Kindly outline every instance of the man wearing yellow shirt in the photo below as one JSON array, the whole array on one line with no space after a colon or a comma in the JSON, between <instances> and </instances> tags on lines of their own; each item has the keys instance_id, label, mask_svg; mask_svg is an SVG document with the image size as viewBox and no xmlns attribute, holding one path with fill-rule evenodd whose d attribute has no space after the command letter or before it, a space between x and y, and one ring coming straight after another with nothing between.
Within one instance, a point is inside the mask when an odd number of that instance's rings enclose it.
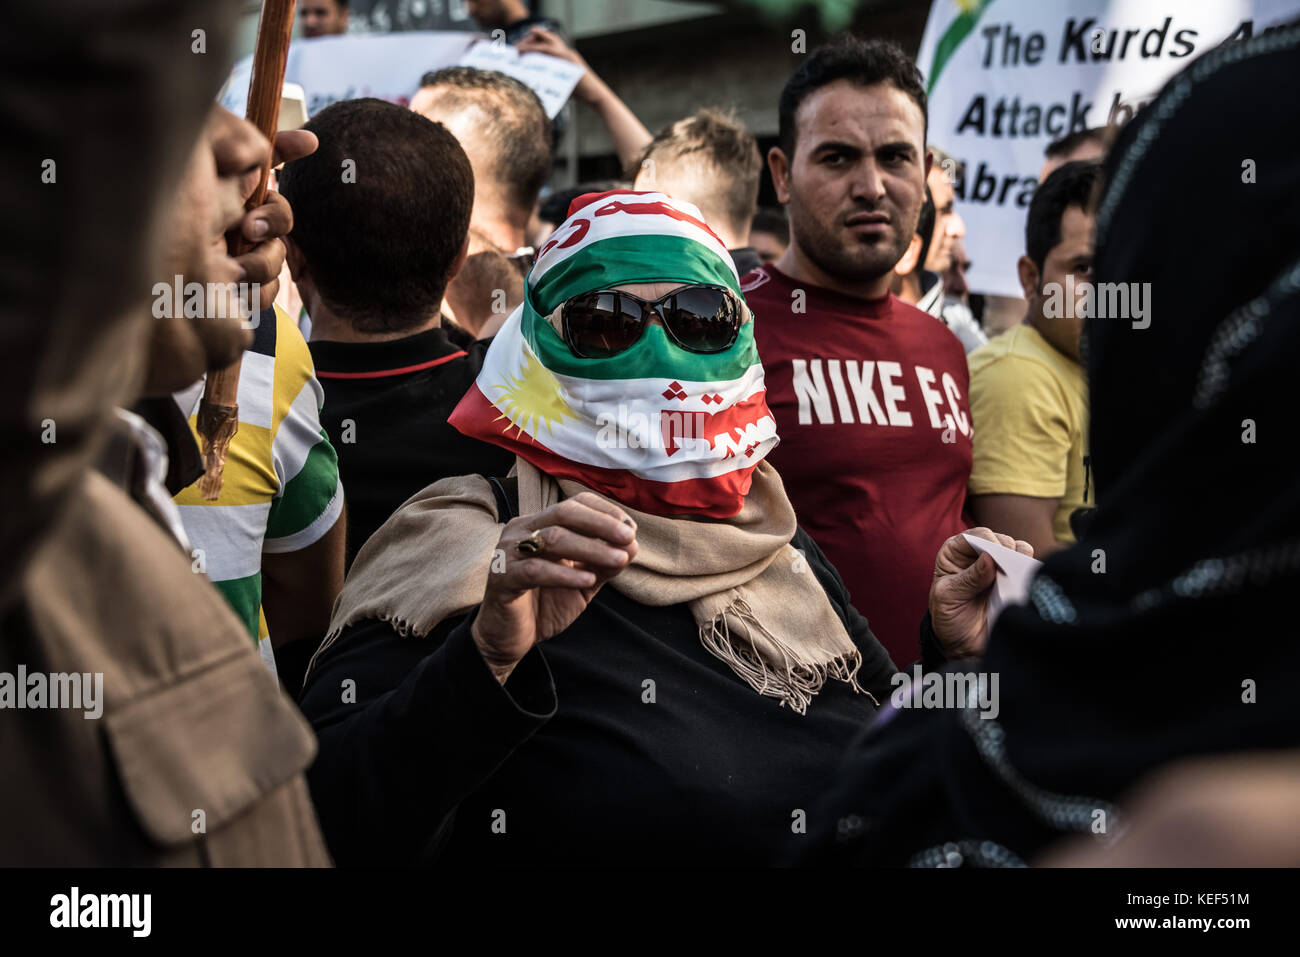
<instances>
[{"instance_id":1,"label":"man wearing yellow shirt","mask_svg":"<svg viewBox=\"0 0 1300 957\"><path fill-rule=\"evenodd\" d=\"M1093 505L1094 496L1088 466L1088 392L1079 350L1085 307L1081 296L1091 282L1094 233L1092 195L1100 174L1098 162L1071 162L1057 169L1038 187L1029 210L1026 231L1026 253L1018 262L1019 276L1028 304L1026 320L970 354L970 405L974 424L973 467L968 486L971 513L977 523L1031 543L1040 558L1075 541L1069 518L1076 510Z\"/></svg>"}]
</instances>

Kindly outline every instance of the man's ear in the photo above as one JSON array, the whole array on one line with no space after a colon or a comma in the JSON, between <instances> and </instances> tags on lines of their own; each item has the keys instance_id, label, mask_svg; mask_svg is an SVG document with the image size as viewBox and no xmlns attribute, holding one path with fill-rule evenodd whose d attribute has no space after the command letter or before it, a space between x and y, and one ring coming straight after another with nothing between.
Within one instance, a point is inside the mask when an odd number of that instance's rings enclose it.
<instances>
[{"instance_id":1,"label":"man's ear","mask_svg":"<svg viewBox=\"0 0 1300 957\"><path fill-rule=\"evenodd\" d=\"M1032 300L1038 295L1040 275L1037 265L1028 255L1022 255L1017 262L1018 277L1022 288L1023 297L1027 300Z\"/></svg>"},{"instance_id":2,"label":"man's ear","mask_svg":"<svg viewBox=\"0 0 1300 957\"><path fill-rule=\"evenodd\" d=\"M924 171L924 178L927 182L932 169L934 157L929 148L926 148L925 152Z\"/></svg>"},{"instance_id":3,"label":"man's ear","mask_svg":"<svg viewBox=\"0 0 1300 957\"><path fill-rule=\"evenodd\" d=\"M789 160L779 146L773 146L767 154L767 162L779 203L783 205L788 204L790 199L789 182Z\"/></svg>"},{"instance_id":4,"label":"man's ear","mask_svg":"<svg viewBox=\"0 0 1300 957\"><path fill-rule=\"evenodd\" d=\"M899 277L909 275L917 267L922 245L922 239L919 234L914 234L906 250L894 267L894 271Z\"/></svg>"},{"instance_id":5,"label":"man's ear","mask_svg":"<svg viewBox=\"0 0 1300 957\"><path fill-rule=\"evenodd\" d=\"M452 282L464 266L468 258L470 242L470 236L467 232L461 248L450 268L447 279L448 285Z\"/></svg>"}]
</instances>

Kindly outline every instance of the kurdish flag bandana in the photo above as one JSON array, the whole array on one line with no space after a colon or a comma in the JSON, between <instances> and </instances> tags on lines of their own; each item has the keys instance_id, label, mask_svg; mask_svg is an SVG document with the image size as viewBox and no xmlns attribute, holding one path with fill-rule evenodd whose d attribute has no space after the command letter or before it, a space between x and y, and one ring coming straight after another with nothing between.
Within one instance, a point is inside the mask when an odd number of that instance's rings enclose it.
<instances>
[{"instance_id":1,"label":"kurdish flag bandana","mask_svg":"<svg viewBox=\"0 0 1300 957\"><path fill-rule=\"evenodd\" d=\"M766 404L763 372L754 342L752 316L747 316L736 341L726 352L704 355L678 348L658 322L650 324L634 347L610 358L590 359L575 356L545 316L571 297L590 291L644 282L705 283L727 286L743 301L735 268L722 242L704 223L697 208L657 192L613 191L580 196L540 253L528 277L524 302L506 321L487 352L480 375L448 421L463 434L507 448L552 477L570 479L636 509L653 514L730 518L738 513L751 486L753 469L777 443L776 424Z\"/></svg>"}]
</instances>

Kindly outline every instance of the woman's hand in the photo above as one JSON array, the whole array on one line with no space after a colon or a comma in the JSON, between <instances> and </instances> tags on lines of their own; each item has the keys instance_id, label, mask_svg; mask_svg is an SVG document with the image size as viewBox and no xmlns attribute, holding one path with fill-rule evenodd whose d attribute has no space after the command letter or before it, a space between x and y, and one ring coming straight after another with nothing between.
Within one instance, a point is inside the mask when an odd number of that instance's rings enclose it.
<instances>
[{"instance_id":1,"label":"woman's hand","mask_svg":"<svg viewBox=\"0 0 1300 957\"><path fill-rule=\"evenodd\" d=\"M947 657L952 660L980 656L984 651L988 636L987 599L996 576L996 565L991 555L979 552L965 540L963 533L946 539L937 556L929 603L932 627ZM969 534L992 541L1031 557L1034 550L1029 543L996 533L985 527L969 529Z\"/></svg>"},{"instance_id":2,"label":"woman's hand","mask_svg":"<svg viewBox=\"0 0 1300 957\"><path fill-rule=\"evenodd\" d=\"M504 529L495 552L484 598L472 627L473 639L495 676L503 683L518 663L534 645L564 630L579 616L602 585L629 565L637 553L635 524L620 508L592 493L585 492L532 515L511 520ZM521 541L527 550L540 544L540 551L519 551Z\"/></svg>"}]
</instances>

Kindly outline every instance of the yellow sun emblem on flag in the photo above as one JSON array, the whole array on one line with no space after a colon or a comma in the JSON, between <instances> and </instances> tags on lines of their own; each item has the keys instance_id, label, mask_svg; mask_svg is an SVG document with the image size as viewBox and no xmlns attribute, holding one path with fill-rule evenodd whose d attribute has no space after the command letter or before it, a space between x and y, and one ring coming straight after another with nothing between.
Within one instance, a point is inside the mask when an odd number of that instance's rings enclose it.
<instances>
[{"instance_id":1,"label":"yellow sun emblem on flag","mask_svg":"<svg viewBox=\"0 0 1300 957\"><path fill-rule=\"evenodd\" d=\"M519 434L526 433L533 437L537 435L540 426L544 426L548 432L553 434L551 425L575 414L562 395L558 380L530 354L526 353L517 375L506 374L506 382L492 385L498 394L494 404L502 413L496 421L507 418L510 424L503 429L506 433L512 424Z\"/></svg>"}]
</instances>

